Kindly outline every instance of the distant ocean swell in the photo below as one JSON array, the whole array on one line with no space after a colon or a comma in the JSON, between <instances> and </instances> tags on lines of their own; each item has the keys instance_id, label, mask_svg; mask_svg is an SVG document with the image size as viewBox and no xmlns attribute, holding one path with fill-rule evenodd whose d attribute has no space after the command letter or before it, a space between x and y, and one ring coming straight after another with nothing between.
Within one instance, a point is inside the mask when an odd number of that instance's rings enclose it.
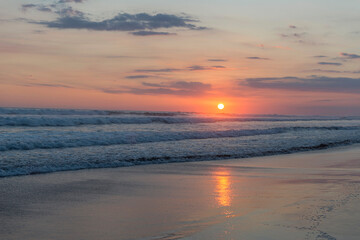
<instances>
[{"instance_id":1,"label":"distant ocean swell","mask_svg":"<svg viewBox=\"0 0 360 240\"><path fill-rule=\"evenodd\" d=\"M168 112L149 112L45 109L6 108L0 108L0 177L4 177L73 170L96 168L120 167L144 164L154 164L174 162L196 161L263 156L315 150L360 143L360 117L283 116L279 115L208 115L192 113Z\"/></svg>"},{"instance_id":2,"label":"distant ocean swell","mask_svg":"<svg viewBox=\"0 0 360 240\"><path fill-rule=\"evenodd\" d=\"M180 112L158 112L136 111L120 111L98 110L87 110L65 109L58 109L36 108L0 108L0 115L35 115L39 116L48 115L58 115L62 116L71 115L91 115L89 116L96 115L133 115L154 116L168 116L187 115L192 113Z\"/></svg>"},{"instance_id":3,"label":"distant ocean swell","mask_svg":"<svg viewBox=\"0 0 360 240\"><path fill-rule=\"evenodd\" d=\"M190 124L205 123L228 122L250 122L254 121L271 122L294 121L325 121L338 120L338 118L329 119L331 118L294 118L284 117L280 118L266 117L243 117L239 118L233 117L200 117L202 116L194 117L158 117L148 116L136 117L126 116L122 117L96 116L80 116L72 115L67 117L61 116L0 116L0 126L24 126L33 127L52 126L56 127L67 126L94 125L121 124L149 124L153 123L172 124ZM358 120L355 118L349 118L343 120Z\"/></svg>"}]
</instances>

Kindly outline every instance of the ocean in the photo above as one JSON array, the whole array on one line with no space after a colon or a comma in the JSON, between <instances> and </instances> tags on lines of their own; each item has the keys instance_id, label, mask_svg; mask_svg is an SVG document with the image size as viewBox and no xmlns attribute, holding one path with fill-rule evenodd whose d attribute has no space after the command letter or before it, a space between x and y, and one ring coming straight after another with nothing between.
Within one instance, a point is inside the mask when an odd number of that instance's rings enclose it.
<instances>
[{"instance_id":1,"label":"ocean","mask_svg":"<svg viewBox=\"0 0 360 240\"><path fill-rule=\"evenodd\" d=\"M133 165L193 161L214 160L251 157L282 154L322 149L351 144L360 143L360 117L289 116L285 115L251 115L219 114L213 115L197 113L171 112L113 111L91 110L41 109L16 108L0 108L0 177L5 177L82 169L124 167Z\"/></svg>"}]
</instances>

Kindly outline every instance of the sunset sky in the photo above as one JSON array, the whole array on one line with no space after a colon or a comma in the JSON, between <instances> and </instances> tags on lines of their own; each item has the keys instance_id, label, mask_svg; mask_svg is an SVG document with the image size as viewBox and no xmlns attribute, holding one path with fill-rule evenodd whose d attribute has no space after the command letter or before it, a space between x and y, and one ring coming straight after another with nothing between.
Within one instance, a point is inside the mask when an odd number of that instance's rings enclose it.
<instances>
[{"instance_id":1,"label":"sunset sky","mask_svg":"<svg viewBox=\"0 0 360 240\"><path fill-rule=\"evenodd\" d=\"M360 0L304 0L300 1L282 0L151 0L102 0L2 0L0 4L0 107L42 107L133 110L216 112L218 102L225 103L225 112L251 114L309 114L332 115L360 115Z\"/></svg>"}]
</instances>

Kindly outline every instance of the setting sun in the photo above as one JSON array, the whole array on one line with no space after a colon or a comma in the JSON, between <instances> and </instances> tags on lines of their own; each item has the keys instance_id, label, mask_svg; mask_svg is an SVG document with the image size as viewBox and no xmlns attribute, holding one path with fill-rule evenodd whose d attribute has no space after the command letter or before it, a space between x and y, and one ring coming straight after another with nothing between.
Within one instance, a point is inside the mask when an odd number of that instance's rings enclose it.
<instances>
[{"instance_id":1,"label":"setting sun","mask_svg":"<svg viewBox=\"0 0 360 240\"><path fill-rule=\"evenodd\" d=\"M219 107L217 108L221 110L224 109L224 104L220 103L219 103L217 107Z\"/></svg>"}]
</instances>

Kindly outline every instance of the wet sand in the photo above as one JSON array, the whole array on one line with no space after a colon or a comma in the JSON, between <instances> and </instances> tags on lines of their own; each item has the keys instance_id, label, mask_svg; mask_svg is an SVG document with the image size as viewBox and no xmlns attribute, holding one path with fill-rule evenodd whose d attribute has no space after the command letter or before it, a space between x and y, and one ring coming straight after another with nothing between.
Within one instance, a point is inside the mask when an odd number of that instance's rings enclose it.
<instances>
[{"instance_id":1,"label":"wet sand","mask_svg":"<svg viewBox=\"0 0 360 240\"><path fill-rule=\"evenodd\" d=\"M256 158L140 166L114 169L87 170L7 178L0 179L0 239L9 240L15 239L20 240L68 240L159 239L278 239L323 239L330 240L339 239L354 240L360 238L360 145L344 148L276 156Z\"/></svg>"}]
</instances>

